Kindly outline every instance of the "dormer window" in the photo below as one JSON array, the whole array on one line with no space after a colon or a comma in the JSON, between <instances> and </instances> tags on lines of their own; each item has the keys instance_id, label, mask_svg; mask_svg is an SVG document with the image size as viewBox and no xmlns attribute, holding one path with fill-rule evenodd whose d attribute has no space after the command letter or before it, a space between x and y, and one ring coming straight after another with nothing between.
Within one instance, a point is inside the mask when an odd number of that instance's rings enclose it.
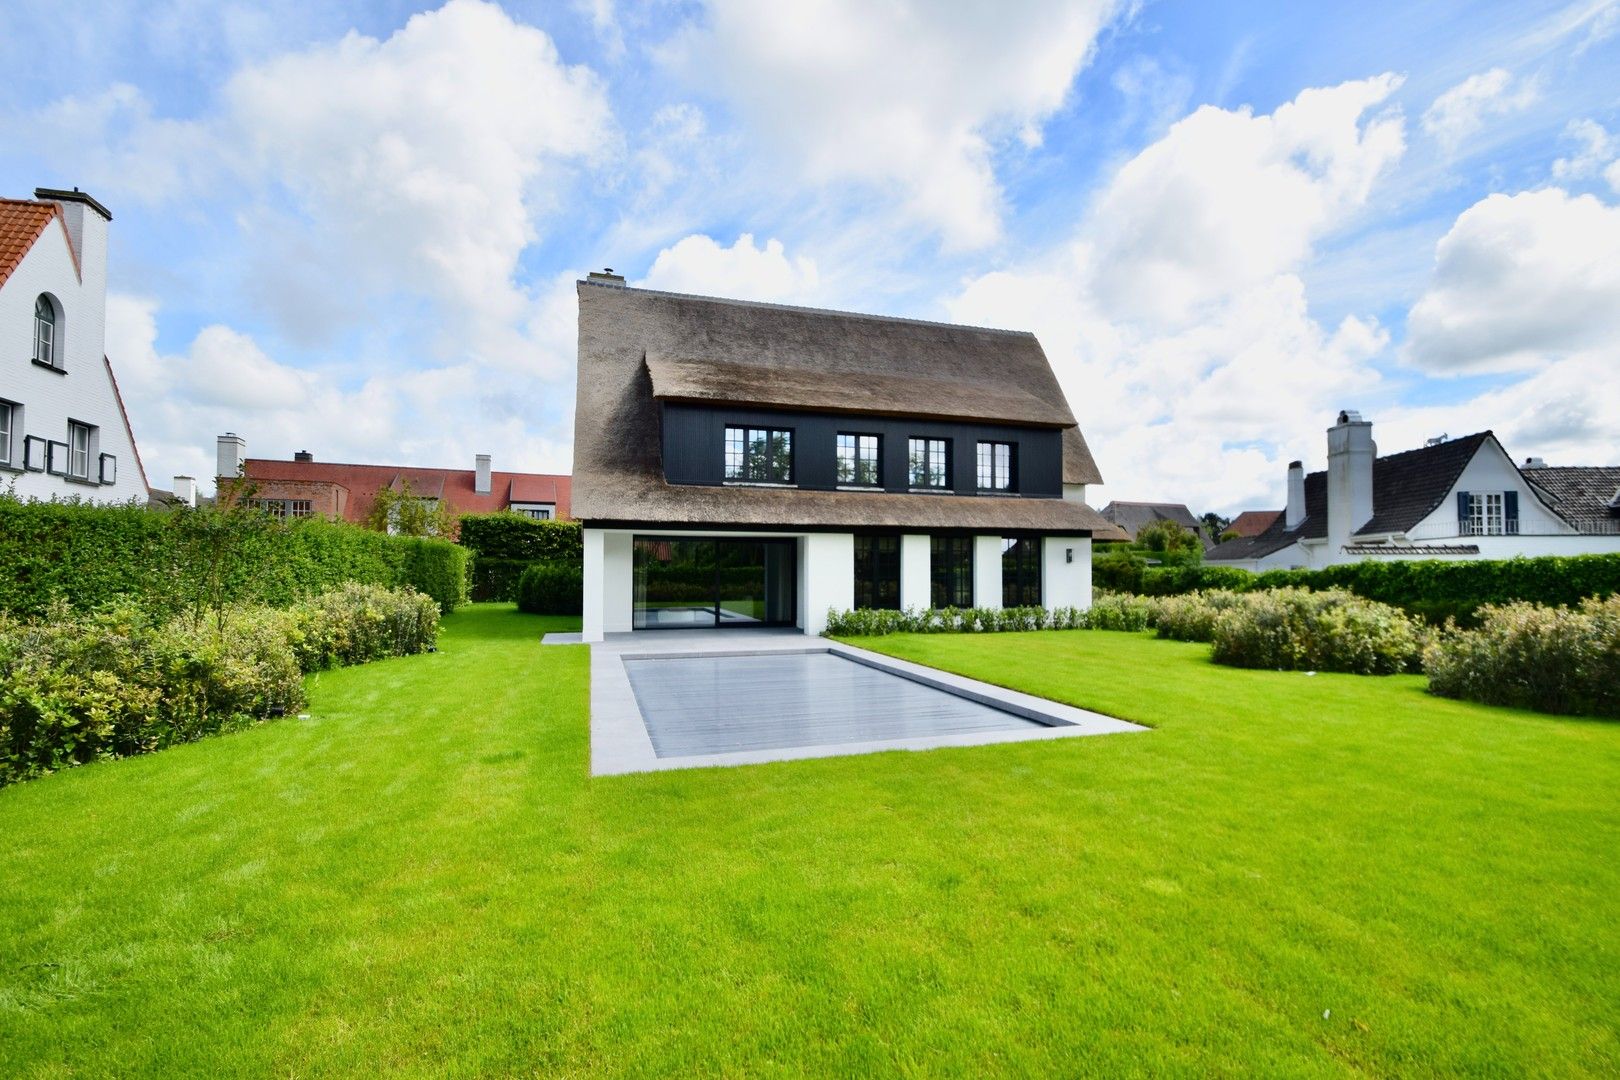
<instances>
[{"instance_id":1,"label":"dormer window","mask_svg":"<svg viewBox=\"0 0 1620 1080\"><path fill-rule=\"evenodd\" d=\"M909 486L914 489L946 489L950 484L949 441L942 439L910 438L908 449L908 472Z\"/></svg>"},{"instance_id":2,"label":"dormer window","mask_svg":"<svg viewBox=\"0 0 1620 1080\"><path fill-rule=\"evenodd\" d=\"M977 487L983 491L1011 491L1013 487L1013 444L1002 442L978 442L977 447Z\"/></svg>"},{"instance_id":3,"label":"dormer window","mask_svg":"<svg viewBox=\"0 0 1620 1080\"><path fill-rule=\"evenodd\" d=\"M34 317L34 363L60 370L58 343L58 314L55 303L46 295L42 294L36 298Z\"/></svg>"},{"instance_id":4,"label":"dormer window","mask_svg":"<svg viewBox=\"0 0 1620 1080\"><path fill-rule=\"evenodd\" d=\"M792 482L792 431L786 429L729 427L725 427L725 480L731 482L788 484Z\"/></svg>"}]
</instances>

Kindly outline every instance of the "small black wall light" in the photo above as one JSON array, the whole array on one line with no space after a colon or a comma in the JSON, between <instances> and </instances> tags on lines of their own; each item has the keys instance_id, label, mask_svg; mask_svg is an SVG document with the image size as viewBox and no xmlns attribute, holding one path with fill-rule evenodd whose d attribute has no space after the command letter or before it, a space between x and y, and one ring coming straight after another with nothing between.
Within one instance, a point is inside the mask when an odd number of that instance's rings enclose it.
<instances>
[{"instance_id":1,"label":"small black wall light","mask_svg":"<svg viewBox=\"0 0 1620 1080\"><path fill-rule=\"evenodd\" d=\"M1073 556L1074 552L1073 548L1066 548L1066 563L1073 564Z\"/></svg>"}]
</instances>

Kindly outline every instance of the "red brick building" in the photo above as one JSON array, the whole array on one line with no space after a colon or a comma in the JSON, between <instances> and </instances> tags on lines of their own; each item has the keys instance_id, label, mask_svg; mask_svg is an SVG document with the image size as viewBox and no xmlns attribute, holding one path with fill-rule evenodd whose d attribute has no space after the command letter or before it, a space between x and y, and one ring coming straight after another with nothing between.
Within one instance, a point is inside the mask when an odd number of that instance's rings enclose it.
<instances>
[{"instance_id":1,"label":"red brick building","mask_svg":"<svg viewBox=\"0 0 1620 1080\"><path fill-rule=\"evenodd\" d=\"M300 452L291 460L246 458L245 440L231 432L218 438L218 476L223 483L239 475L251 484L250 500L283 517L320 515L364 524L381 490L409 490L414 496L445 504L454 515L508 510L536 518L568 518L570 514L571 477L562 475L493 471L489 454L478 454L474 468L464 470L399 466L317 462L309 452Z\"/></svg>"}]
</instances>

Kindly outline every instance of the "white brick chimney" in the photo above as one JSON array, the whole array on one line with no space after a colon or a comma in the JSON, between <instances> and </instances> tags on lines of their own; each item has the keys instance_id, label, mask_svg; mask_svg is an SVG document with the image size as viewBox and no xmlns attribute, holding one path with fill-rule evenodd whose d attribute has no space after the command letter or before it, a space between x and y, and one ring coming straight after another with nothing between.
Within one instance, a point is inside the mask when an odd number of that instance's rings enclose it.
<instances>
[{"instance_id":1,"label":"white brick chimney","mask_svg":"<svg viewBox=\"0 0 1620 1080\"><path fill-rule=\"evenodd\" d=\"M91 196L76 189L66 190L40 187L34 190L36 199L55 203L59 208L79 270L81 291L72 314L72 333L81 337L74 349L75 356L94 358L97 365L105 354L105 306L107 279L107 251L110 211Z\"/></svg>"},{"instance_id":2,"label":"white brick chimney","mask_svg":"<svg viewBox=\"0 0 1620 1080\"><path fill-rule=\"evenodd\" d=\"M1306 516L1304 468L1302 461L1296 460L1289 464L1287 475L1287 500L1285 514L1285 527L1289 530L1297 529Z\"/></svg>"},{"instance_id":3,"label":"white brick chimney","mask_svg":"<svg viewBox=\"0 0 1620 1080\"><path fill-rule=\"evenodd\" d=\"M491 466L491 454L487 453L476 454L475 494L490 494L492 485Z\"/></svg>"},{"instance_id":4,"label":"white brick chimney","mask_svg":"<svg viewBox=\"0 0 1620 1080\"><path fill-rule=\"evenodd\" d=\"M1327 507L1327 536L1331 551L1334 552L1373 517L1373 474L1376 446L1372 438L1372 424L1354 410L1340 412L1337 424L1328 430Z\"/></svg>"},{"instance_id":5,"label":"white brick chimney","mask_svg":"<svg viewBox=\"0 0 1620 1080\"><path fill-rule=\"evenodd\" d=\"M241 477L245 461L245 440L235 433L227 432L217 438L217 458L216 477L227 480Z\"/></svg>"},{"instance_id":6,"label":"white brick chimney","mask_svg":"<svg viewBox=\"0 0 1620 1080\"><path fill-rule=\"evenodd\" d=\"M173 476L172 485L173 493L177 501L189 507L197 507L197 484L195 478L188 476Z\"/></svg>"}]
</instances>

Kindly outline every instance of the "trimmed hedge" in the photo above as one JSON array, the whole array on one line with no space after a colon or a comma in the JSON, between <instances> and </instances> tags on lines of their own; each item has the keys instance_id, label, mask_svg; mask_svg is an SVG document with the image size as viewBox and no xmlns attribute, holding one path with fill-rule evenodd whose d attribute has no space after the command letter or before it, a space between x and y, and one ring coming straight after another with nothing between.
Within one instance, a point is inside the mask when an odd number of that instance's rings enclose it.
<instances>
[{"instance_id":1,"label":"trimmed hedge","mask_svg":"<svg viewBox=\"0 0 1620 1080\"><path fill-rule=\"evenodd\" d=\"M478 558L520 560L526 562L548 561L582 565L582 530L579 522L535 519L512 512L463 515L460 519L459 542Z\"/></svg>"},{"instance_id":2,"label":"trimmed hedge","mask_svg":"<svg viewBox=\"0 0 1620 1080\"><path fill-rule=\"evenodd\" d=\"M1215 617L1211 642L1214 662L1238 667L1280 670L1313 670L1372 675L1395 674L1418 669L1426 636L1422 624L1396 607L1367 600L1343 590L1276 589L1243 594Z\"/></svg>"},{"instance_id":3,"label":"trimmed hedge","mask_svg":"<svg viewBox=\"0 0 1620 1080\"><path fill-rule=\"evenodd\" d=\"M439 624L439 605L421 593L351 584L288 608L236 605L215 618L159 617L135 603L126 601L85 615L58 603L43 620L24 621L0 613L0 786L67 767L148 752L246 726L302 708L305 672L433 649Z\"/></svg>"},{"instance_id":4,"label":"trimmed hedge","mask_svg":"<svg viewBox=\"0 0 1620 1080\"><path fill-rule=\"evenodd\" d=\"M582 613L582 569L578 566L560 562L541 562L530 565L522 574L518 581L517 600L519 610L527 613L553 615L578 615Z\"/></svg>"},{"instance_id":5,"label":"trimmed hedge","mask_svg":"<svg viewBox=\"0 0 1620 1080\"><path fill-rule=\"evenodd\" d=\"M1484 703L1534 709L1547 712L1620 718L1620 595L1603 600L1589 599L1575 609L1519 603L1483 608L1478 630L1456 630L1435 639L1425 651L1424 663L1431 693Z\"/></svg>"},{"instance_id":6,"label":"trimmed hedge","mask_svg":"<svg viewBox=\"0 0 1620 1080\"><path fill-rule=\"evenodd\" d=\"M353 581L388 587L410 587L435 599L445 613L466 600L467 551L443 539L394 536L315 518L282 523L256 511L183 510L161 515L133 505L110 506L68 502L25 502L0 495L0 580L0 610L23 616L41 616L59 601L79 611L130 600L156 612L174 614L189 607L244 603L282 604Z\"/></svg>"},{"instance_id":7,"label":"trimmed hedge","mask_svg":"<svg viewBox=\"0 0 1620 1080\"><path fill-rule=\"evenodd\" d=\"M1587 555L1462 561L1417 560L1363 561L1314 570L1275 570L1254 574L1233 568L1209 565L1144 569L1139 591L1151 595L1168 595L1210 589L1245 591L1283 588L1344 589L1371 600L1393 605L1438 624L1451 617L1470 624L1481 606L1526 601L1552 606L1576 606L1588 597L1620 595L1620 554Z\"/></svg>"},{"instance_id":8,"label":"trimmed hedge","mask_svg":"<svg viewBox=\"0 0 1620 1080\"><path fill-rule=\"evenodd\" d=\"M519 579L524 571L535 564L533 560L473 555L470 560L471 567L470 596L474 602L497 601L508 602L516 599Z\"/></svg>"}]
</instances>

